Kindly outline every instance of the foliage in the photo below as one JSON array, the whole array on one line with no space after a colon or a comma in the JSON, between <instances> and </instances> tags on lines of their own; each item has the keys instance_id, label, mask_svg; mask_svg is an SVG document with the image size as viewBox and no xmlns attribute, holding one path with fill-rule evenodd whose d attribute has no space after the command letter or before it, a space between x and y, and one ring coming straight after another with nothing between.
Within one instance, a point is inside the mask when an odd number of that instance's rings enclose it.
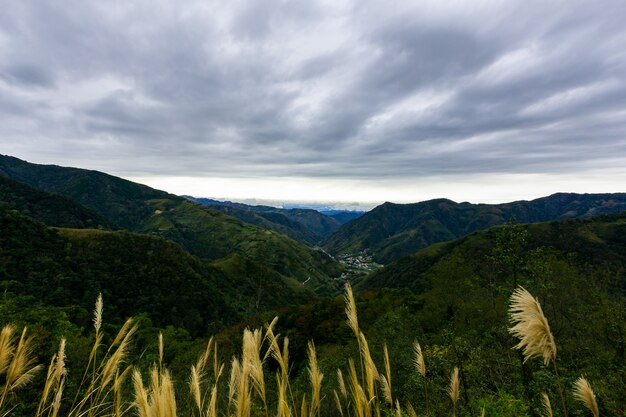
<instances>
[{"instance_id":1,"label":"foliage","mask_svg":"<svg viewBox=\"0 0 626 417\"><path fill-rule=\"evenodd\" d=\"M626 193L606 194L574 194L561 193L530 201L521 201L494 205L482 204L458 203L445 199L439 199L411 204L384 203L357 219L343 226L326 240L323 246L329 253L336 254L350 253L355 254L367 250L379 264L387 264L392 262L437 242L449 241L493 226L505 224L513 218L522 223L540 222L572 218L588 218L626 210Z\"/></svg>"}]
</instances>

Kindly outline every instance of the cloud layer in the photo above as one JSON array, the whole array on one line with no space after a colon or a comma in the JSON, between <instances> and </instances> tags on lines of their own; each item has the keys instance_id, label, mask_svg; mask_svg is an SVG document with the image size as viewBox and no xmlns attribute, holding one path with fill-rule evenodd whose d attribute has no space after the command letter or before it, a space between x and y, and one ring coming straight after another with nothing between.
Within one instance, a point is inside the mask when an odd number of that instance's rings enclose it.
<instances>
[{"instance_id":1,"label":"cloud layer","mask_svg":"<svg viewBox=\"0 0 626 417\"><path fill-rule=\"evenodd\" d=\"M6 0L0 18L0 151L40 162L84 166L132 176L199 176L294 177L365 180L372 179L406 180L446 175L537 174L555 175L622 169L626 164L626 8L624 0L588 1L353 1L133 1L46 1Z\"/></svg>"}]
</instances>

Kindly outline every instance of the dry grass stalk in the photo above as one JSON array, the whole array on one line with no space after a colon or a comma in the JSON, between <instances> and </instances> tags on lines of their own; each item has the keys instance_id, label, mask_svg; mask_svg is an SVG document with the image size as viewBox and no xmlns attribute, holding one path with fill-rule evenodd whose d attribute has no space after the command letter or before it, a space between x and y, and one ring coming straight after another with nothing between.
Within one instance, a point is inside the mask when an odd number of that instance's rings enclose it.
<instances>
[{"instance_id":1,"label":"dry grass stalk","mask_svg":"<svg viewBox=\"0 0 626 417\"><path fill-rule=\"evenodd\" d=\"M413 346L415 355L415 359L414 363L417 370L421 376L425 378L426 376L426 370L425 361L420 344L416 339Z\"/></svg>"},{"instance_id":2,"label":"dry grass stalk","mask_svg":"<svg viewBox=\"0 0 626 417\"><path fill-rule=\"evenodd\" d=\"M347 318L347 322L357 338L359 338L360 333L358 321L357 310L355 301L352 289L350 284L346 282L345 287L345 293L344 297L345 303L345 311Z\"/></svg>"},{"instance_id":3,"label":"dry grass stalk","mask_svg":"<svg viewBox=\"0 0 626 417\"><path fill-rule=\"evenodd\" d=\"M163 360L164 352L164 345L163 336L162 332L159 332L158 339L159 362L159 368L162 369Z\"/></svg>"},{"instance_id":4,"label":"dry grass stalk","mask_svg":"<svg viewBox=\"0 0 626 417\"><path fill-rule=\"evenodd\" d=\"M340 369L337 369L337 377L340 390L340 391L346 401L348 397L347 394L346 386L344 380L343 375Z\"/></svg>"},{"instance_id":5,"label":"dry grass stalk","mask_svg":"<svg viewBox=\"0 0 626 417\"><path fill-rule=\"evenodd\" d=\"M402 413L399 401L397 400L396 400L395 404L396 408L395 406L396 413L396 417L402 417Z\"/></svg>"},{"instance_id":6,"label":"dry grass stalk","mask_svg":"<svg viewBox=\"0 0 626 417\"><path fill-rule=\"evenodd\" d=\"M13 325L8 324L3 327L0 333L0 375L5 373L10 363L15 347L13 340L13 334L15 330Z\"/></svg>"},{"instance_id":7,"label":"dry grass stalk","mask_svg":"<svg viewBox=\"0 0 626 417\"><path fill-rule=\"evenodd\" d=\"M414 408L410 402L408 402L406 407L409 417L417 417L417 414Z\"/></svg>"},{"instance_id":8,"label":"dry grass stalk","mask_svg":"<svg viewBox=\"0 0 626 417\"><path fill-rule=\"evenodd\" d=\"M549 396L545 392L541 394L542 398L542 403L545 417L553 417L553 413L551 404Z\"/></svg>"},{"instance_id":9,"label":"dry grass stalk","mask_svg":"<svg viewBox=\"0 0 626 417\"><path fill-rule=\"evenodd\" d=\"M453 408L453 415L456 415L456 408L458 400L459 400L460 388L459 370L458 367L455 367L452 373L450 380L450 385L448 391L449 396L452 402Z\"/></svg>"},{"instance_id":10,"label":"dry grass stalk","mask_svg":"<svg viewBox=\"0 0 626 417\"><path fill-rule=\"evenodd\" d=\"M319 412L320 404L320 398L321 384L323 379L323 375L320 371L318 365L316 351L314 343L310 341L307 347L309 363L309 375L312 393L311 397L310 414L311 417L315 416L316 412ZM302 417L305 417L305 414L301 414Z\"/></svg>"},{"instance_id":11,"label":"dry grass stalk","mask_svg":"<svg viewBox=\"0 0 626 417\"><path fill-rule=\"evenodd\" d=\"M102 294L100 293L97 298L94 311L94 316L93 321L96 334L99 334L101 328L102 322L103 305L103 301Z\"/></svg>"},{"instance_id":12,"label":"dry grass stalk","mask_svg":"<svg viewBox=\"0 0 626 417\"><path fill-rule=\"evenodd\" d=\"M41 397L35 416L38 417L42 415L45 409L50 394L54 389L56 392L55 401L59 390L60 391L66 374L65 361L65 349L66 341L63 337L60 342L58 352L52 358L47 373ZM61 398L57 399L60 403Z\"/></svg>"},{"instance_id":13,"label":"dry grass stalk","mask_svg":"<svg viewBox=\"0 0 626 417\"><path fill-rule=\"evenodd\" d=\"M370 351L368 343L363 333L359 334L360 345L360 349L361 359L364 365L365 371L365 384L367 389L367 393L369 400L376 398L375 383L379 378L379 373L373 360Z\"/></svg>"},{"instance_id":14,"label":"dry grass stalk","mask_svg":"<svg viewBox=\"0 0 626 417\"><path fill-rule=\"evenodd\" d=\"M542 357L545 365L556 359L557 348L547 320L538 301L527 290L522 287L518 287L513 293L511 297L511 304L509 308L510 315L510 319L513 325L508 331L521 340L515 347L517 349L523 349L524 362L533 357Z\"/></svg>"},{"instance_id":15,"label":"dry grass stalk","mask_svg":"<svg viewBox=\"0 0 626 417\"><path fill-rule=\"evenodd\" d=\"M386 378L387 390L385 396L385 398L392 406L393 402L393 398L391 386L391 370L389 356L388 349L386 344L384 344L383 349L384 358L384 362Z\"/></svg>"},{"instance_id":16,"label":"dry grass stalk","mask_svg":"<svg viewBox=\"0 0 626 417\"><path fill-rule=\"evenodd\" d=\"M391 395L391 391L387 379L384 375L380 375L380 384L383 396L383 397L387 403L391 406L393 406L393 400Z\"/></svg>"},{"instance_id":17,"label":"dry grass stalk","mask_svg":"<svg viewBox=\"0 0 626 417\"><path fill-rule=\"evenodd\" d=\"M8 394L17 389L30 382L41 368L41 365L36 365L33 353L32 336L26 337L27 328L24 328L16 346L13 336L13 326L4 326L2 333L3 340L0 343L3 350L1 361L5 363L2 366L5 375L4 384L0 398L0 410L2 410Z\"/></svg>"},{"instance_id":18,"label":"dry grass stalk","mask_svg":"<svg viewBox=\"0 0 626 417\"><path fill-rule=\"evenodd\" d=\"M592 389L588 381L584 377L580 377L575 381L573 393L575 398L583 403L588 410L592 413L594 417L599 417L599 411L595 394Z\"/></svg>"},{"instance_id":19,"label":"dry grass stalk","mask_svg":"<svg viewBox=\"0 0 626 417\"><path fill-rule=\"evenodd\" d=\"M339 395L336 390L333 390L334 397L336 406L339 412L342 417L344 416L343 408Z\"/></svg>"},{"instance_id":20,"label":"dry grass stalk","mask_svg":"<svg viewBox=\"0 0 626 417\"><path fill-rule=\"evenodd\" d=\"M364 417L366 414L366 408L368 408L369 402L366 398L365 394L359 382L354 361L350 357L348 367L348 381L350 389L350 393L352 398L352 404L354 411L354 415L357 417Z\"/></svg>"},{"instance_id":21,"label":"dry grass stalk","mask_svg":"<svg viewBox=\"0 0 626 417\"><path fill-rule=\"evenodd\" d=\"M143 383L141 375L138 370L133 373L133 379L135 390L135 400L134 405L137 410L139 417L176 417L176 403L173 382L168 370L160 372L154 367L151 372L151 387L146 389Z\"/></svg>"}]
</instances>

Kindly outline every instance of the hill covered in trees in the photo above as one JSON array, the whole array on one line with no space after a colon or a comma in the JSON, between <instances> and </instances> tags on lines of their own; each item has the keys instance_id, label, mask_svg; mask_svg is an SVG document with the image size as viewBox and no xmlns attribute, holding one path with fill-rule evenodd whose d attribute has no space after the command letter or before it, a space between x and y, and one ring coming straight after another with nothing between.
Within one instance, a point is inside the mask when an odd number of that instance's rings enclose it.
<instances>
[{"instance_id":1,"label":"hill covered in trees","mask_svg":"<svg viewBox=\"0 0 626 417\"><path fill-rule=\"evenodd\" d=\"M355 254L365 251L372 255L376 262L386 264L435 243L452 240L489 227L506 223L513 218L522 223L529 223L572 218L588 218L626 210L626 193L606 194L585 194L559 193L534 200L491 205L487 204L458 203L445 199L438 199L412 204L402 204L386 203L375 208L359 218L344 225L326 240L323 246L331 254Z\"/></svg>"}]
</instances>

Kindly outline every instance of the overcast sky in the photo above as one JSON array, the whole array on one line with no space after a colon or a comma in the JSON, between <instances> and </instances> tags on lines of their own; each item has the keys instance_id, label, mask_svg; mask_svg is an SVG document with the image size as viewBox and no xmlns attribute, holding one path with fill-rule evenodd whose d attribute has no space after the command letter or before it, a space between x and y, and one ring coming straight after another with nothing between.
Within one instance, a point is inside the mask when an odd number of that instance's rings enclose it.
<instances>
[{"instance_id":1,"label":"overcast sky","mask_svg":"<svg viewBox=\"0 0 626 417\"><path fill-rule=\"evenodd\" d=\"M444 196L459 201L490 202L532 198L558 191L597 192L626 191L626 4L625 0L581 1L312 1L120 1L0 0L0 152L36 162L97 169L177 193L216 197L361 202L371 204L387 200L405 202Z\"/></svg>"}]
</instances>

